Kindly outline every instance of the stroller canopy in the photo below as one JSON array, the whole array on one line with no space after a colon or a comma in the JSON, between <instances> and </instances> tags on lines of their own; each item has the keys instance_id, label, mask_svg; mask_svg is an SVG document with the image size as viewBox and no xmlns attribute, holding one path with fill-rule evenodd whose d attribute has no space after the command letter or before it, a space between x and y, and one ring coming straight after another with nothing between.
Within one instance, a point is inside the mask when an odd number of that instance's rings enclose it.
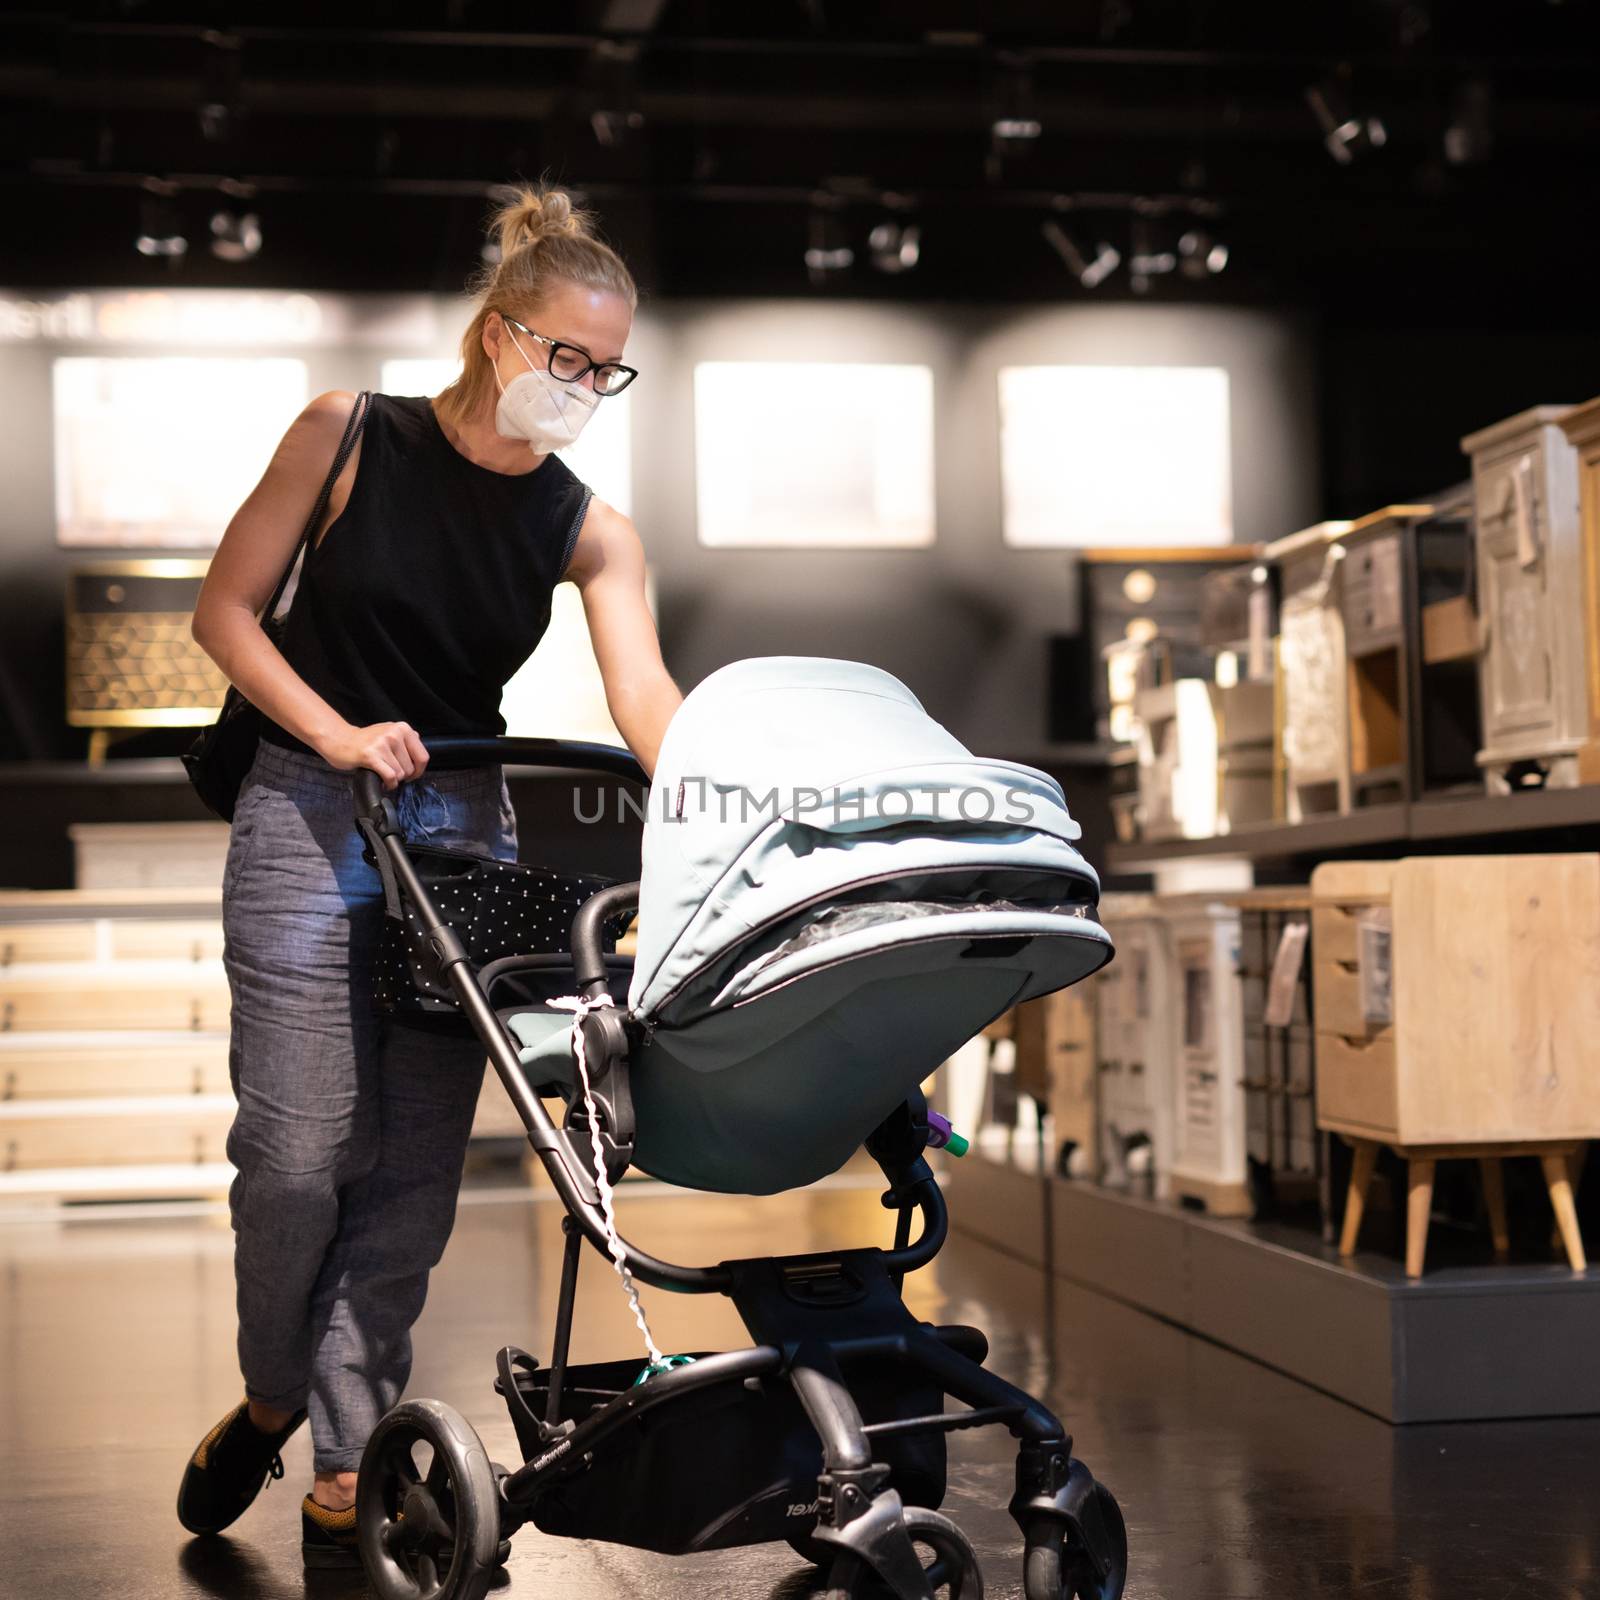
<instances>
[{"instance_id":1,"label":"stroller canopy","mask_svg":"<svg viewBox=\"0 0 1600 1600\"><path fill-rule=\"evenodd\" d=\"M745 659L712 673L688 695L667 730L654 772L645 823L637 947L627 1006L646 1034L631 1076L638 1121L636 1161L646 1172L700 1189L773 1193L836 1171L878 1123L953 1050L1014 1003L1073 983L1110 960L1111 942L1095 916L1099 880L1073 846L1080 832L1053 777L1027 765L972 756L893 675L863 663L803 656Z\"/></svg>"}]
</instances>

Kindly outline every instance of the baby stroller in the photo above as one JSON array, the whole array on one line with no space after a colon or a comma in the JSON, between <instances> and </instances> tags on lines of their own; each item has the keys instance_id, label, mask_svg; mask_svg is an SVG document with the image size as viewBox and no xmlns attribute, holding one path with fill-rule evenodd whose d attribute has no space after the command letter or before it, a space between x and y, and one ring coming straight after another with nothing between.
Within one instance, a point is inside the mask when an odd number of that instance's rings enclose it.
<instances>
[{"instance_id":1,"label":"baby stroller","mask_svg":"<svg viewBox=\"0 0 1600 1600\"><path fill-rule=\"evenodd\" d=\"M488 1053L566 1210L562 1281L549 1366L511 1345L499 1352L496 1377L525 1461L513 1471L491 1462L470 1424L441 1402L406 1400L380 1420L359 1467L358 1534L371 1588L383 1600L475 1600L489 1586L501 1541L529 1522L548 1534L613 1542L673 1554L783 1540L824 1568L829 1600L865 1595L981 1597L982 1579L970 1542L938 1509L945 1493L947 1430L1001 1423L1019 1440L1011 1513L1022 1533L1026 1600L1118 1600L1128 1560L1122 1515L1045 1406L984 1368L988 1341L977 1328L919 1323L901 1301L903 1277L932 1261L946 1237L946 1207L924 1153L950 1136L917 1087L945 1057L1014 1003L1072 984L1111 959L1111 942L1095 916L1099 880L1071 844L1080 835L1054 779L1029 766L972 757L889 673L851 661L771 656L717 670L687 696L667 731L648 796L641 880L603 888L581 901L567 950L474 963L420 879L377 778L357 774L358 817L398 911L420 918L434 962ZM833 1173L863 1145L883 1170L895 1245L687 1267L656 1259L616 1236L609 1189L629 1167L696 1190L776 1194ZM633 1301L652 1359L576 1364L568 1349L583 1240L614 1262ZM753 1338L750 1349L661 1358L637 1309L633 1281L669 1291L729 1295ZM448 740L429 747L437 765L514 760L643 779L627 751L548 740ZM606 950L607 930L639 910L633 962ZM540 1094L566 1101L563 1127L546 1116Z\"/></svg>"}]
</instances>

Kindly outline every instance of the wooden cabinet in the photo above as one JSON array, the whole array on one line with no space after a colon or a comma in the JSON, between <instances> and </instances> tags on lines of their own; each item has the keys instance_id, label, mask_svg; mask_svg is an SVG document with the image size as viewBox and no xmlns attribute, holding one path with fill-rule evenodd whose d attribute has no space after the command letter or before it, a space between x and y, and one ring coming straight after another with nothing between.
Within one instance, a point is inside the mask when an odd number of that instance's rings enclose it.
<instances>
[{"instance_id":1,"label":"wooden cabinet","mask_svg":"<svg viewBox=\"0 0 1600 1600\"><path fill-rule=\"evenodd\" d=\"M1585 663L1587 731L1578 755L1579 783L1600 783L1600 397L1563 415L1561 429L1576 454L1579 480L1580 537L1583 554L1583 631L1586 644Z\"/></svg>"},{"instance_id":2,"label":"wooden cabinet","mask_svg":"<svg viewBox=\"0 0 1600 1600\"><path fill-rule=\"evenodd\" d=\"M1177 896L1161 901L1173 960L1174 1004L1170 1020L1174 1065L1173 1192L1219 1215L1244 1215L1251 1209L1246 1173L1244 1075L1241 992L1238 976L1241 917L1236 906L1205 896Z\"/></svg>"},{"instance_id":3,"label":"wooden cabinet","mask_svg":"<svg viewBox=\"0 0 1600 1600\"><path fill-rule=\"evenodd\" d=\"M1098 1170L1098 1123L1096 1086L1095 977L1076 985L1020 1004L1011 1012L1017 1085L1045 1103L1050 1115L1054 1147L1049 1157L1063 1176L1093 1176Z\"/></svg>"},{"instance_id":4,"label":"wooden cabinet","mask_svg":"<svg viewBox=\"0 0 1600 1600\"><path fill-rule=\"evenodd\" d=\"M1541 1155L1573 1263L1583 1260L1568 1189L1560 1196L1565 1162L1582 1141L1600 1135L1600 1074L1594 1071L1594 1041L1600 1037L1600 855L1418 857L1383 863L1325 863L1312 874L1318 1125L1349 1138L1357 1153L1344 1245L1353 1250L1373 1149L1387 1143L1413 1163L1413 1209L1408 1240L1408 1268L1420 1273L1434 1161L1451 1156Z\"/></svg>"},{"instance_id":5,"label":"wooden cabinet","mask_svg":"<svg viewBox=\"0 0 1600 1600\"><path fill-rule=\"evenodd\" d=\"M1484 745L1479 757L1491 793L1504 793L1528 783L1568 786L1578 782L1577 754L1588 736L1587 659L1583 623L1583 566L1579 527L1577 455L1558 423L1569 407L1537 407L1462 439L1462 447L1472 458L1477 527L1479 605L1484 643L1480 671Z\"/></svg>"},{"instance_id":6,"label":"wooden cabinet","mask_svg":"<svg viewBox=\"0 0 1600 1600\"><path fill-rule=\"evenodd\" d=\"M1116 944L1117 958L1095 977L1100 1172L1106 1184L1140 1188L1159 1197L1167 1194L1172 1150L1172 1044L1170 1022L1174 1002L1171 948L1167 926L1151 896L1108 894L1101 898L1100 913Z\"/></svg>"}]
</instances>

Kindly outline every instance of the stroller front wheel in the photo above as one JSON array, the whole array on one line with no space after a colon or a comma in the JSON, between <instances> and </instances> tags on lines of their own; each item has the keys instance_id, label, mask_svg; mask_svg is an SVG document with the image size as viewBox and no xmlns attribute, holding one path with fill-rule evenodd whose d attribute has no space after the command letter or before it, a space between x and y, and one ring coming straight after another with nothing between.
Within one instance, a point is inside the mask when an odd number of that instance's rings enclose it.
<instances>
[{"instance_id":1,"label":"stroller front wheel","mask_svg":"<svg viewBox=\"0 0 1600 1600\"><path fill-rule=\"evenodd\" d=\"M1126 1580L1128 1552L1125 1524L1117 1500L1103 1485L1095 1484L1093 1490L1108 1544L1108 1568L1103 1574L1082 1544L1062 1524L1049 1520L1028 1530L1024 1555L1024 1600L1121 1600Z\"/></svg>"},{"instance_id":2,"label":"stroller front wheel","mask_svg":"<svg viewBox=\"0 0 1600 1600\"><path fill-rule=\"evenodd\" d=\"M494 1576L500 1539L499 1502L492 1465L475 1431L457 1411L435 1400L405 1401L384 1416L368 1440L359 1470L356 1499L358 1540L369 1583L377 1600L482 1600Z\"/></svg>"},{"instance_id":3,"label":"stroller front wheel","mask_svg":"<svg viewBox=\"0 0 1600 1600\"><path fill-rule=\"evenodd\" d=\"M904 1509L903 1523L925 1571L929 1593L937 1600L983 1600L983 1581L975 1550L957 1525L939 1512L913 1506ZM828 1572L828 1587L822 1600L857 1600L884 1592L874 1573L858 1556L843 1552L834 1559Z\"/></svg>"}]
</instances>

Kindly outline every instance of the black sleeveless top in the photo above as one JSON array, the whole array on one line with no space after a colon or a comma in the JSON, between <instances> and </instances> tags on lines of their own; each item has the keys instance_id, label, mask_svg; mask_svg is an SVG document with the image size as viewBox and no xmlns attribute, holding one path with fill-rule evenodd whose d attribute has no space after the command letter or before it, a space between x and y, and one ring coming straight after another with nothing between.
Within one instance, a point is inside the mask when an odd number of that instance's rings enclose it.
<instances>
[{"instance_id":1,"label":"black sleeveless top","mask_svg":"<svg viewBox=\"0 0 1600 1600\"><path fill-rule=\"evenodd\" d=\"M552 590L566 571L591 494L557 455L525 475L507 475L479 466L460 453L445 436L428 399L373 394L363 431L357 472L344 510L306 557L278 647L295 671L352 725L405 720L421 735L498 736L506 731L499 707L503 688L542 639L549 622ZM268 718L261 737L294 750L308 747Z\"/></svg>"}]
</instances>

